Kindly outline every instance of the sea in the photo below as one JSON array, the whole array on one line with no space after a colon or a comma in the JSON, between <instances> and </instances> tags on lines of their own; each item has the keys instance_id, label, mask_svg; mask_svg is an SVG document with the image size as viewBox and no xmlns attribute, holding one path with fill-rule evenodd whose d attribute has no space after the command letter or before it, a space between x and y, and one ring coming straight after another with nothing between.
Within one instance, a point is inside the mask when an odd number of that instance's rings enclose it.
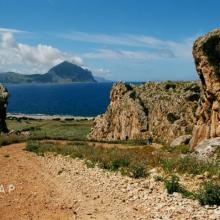
<instances>
[{"instance_id":1,"label":"sea","mask_svg":"<svg viewBox=\"0 0 220 220\"><path fill-rule=\"evenodd\" d=\"M110 93L113 83L74 83L70 84L5 84L10 94L8 102L7 112L11 113L32 114L55 115L67 115L76 116L93 117L105 112L108 105L110 101Z\"/></svg>"}]
</instances>

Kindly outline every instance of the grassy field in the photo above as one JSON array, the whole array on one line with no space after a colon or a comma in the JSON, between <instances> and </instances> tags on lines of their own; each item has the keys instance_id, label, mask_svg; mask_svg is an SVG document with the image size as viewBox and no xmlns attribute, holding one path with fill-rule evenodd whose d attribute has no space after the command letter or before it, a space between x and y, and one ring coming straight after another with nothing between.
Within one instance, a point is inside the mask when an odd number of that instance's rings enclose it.
<instances>
[{"instance_id":1,"label":"grassy field","mask_svg":"<svg viewBox=\"0 0 220 220\"><path fill-rule=\"evenodd\" d=\"M30 132L30 139L50 139L71 140L85 140L91 126L91 121L87 120L83 120L79 121L75 120L44 120L22 119L15 119L15 118L12 120L7 120L8 127L11 131L12 130L20 132L24 132L26 131Z\"/></svg>"}]
</instances>

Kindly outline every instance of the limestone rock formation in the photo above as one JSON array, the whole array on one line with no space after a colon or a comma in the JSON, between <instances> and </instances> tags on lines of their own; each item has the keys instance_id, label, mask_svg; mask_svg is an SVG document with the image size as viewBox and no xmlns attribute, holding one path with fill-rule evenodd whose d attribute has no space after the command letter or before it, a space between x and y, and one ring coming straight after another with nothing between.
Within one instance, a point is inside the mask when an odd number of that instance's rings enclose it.
<instances>
[{"instance_id":1,"label":"limestone rock formation","mask_svg":"<svg viewBox=\"0 0 220 220\"><path fill-rule=\"evenodd\" d=\"M7 126L5 121L6 119L6 111L7 103L8 103L7 101L9 94L6 88L2 85L0 85L0 133L4 133L8 132Z\"/></svg>"},{"instance_id":2,"label":"limestone rock formation","mask_svg":"<svg viewBox=\"0 0 220 220\"><path fill-rule=\"evenodd\" d=\"M171 147L174 147L184 144L186 145L189 144L190 141L192 137L192 135L183 135L173 140L170 144Z\"/></svg>"},{"instance_id":3,"label":"limestone rock formation","mask_svg":"<svg viewBox=\"0 0 220 220\"><path fill-rule=\"evenodd\" d=\"M213 157L217 151L219 148L220 150L220 137L215 137L217 138L206 139L199 143L196 148L195 151L196 153L198 158L202 159L206 159L213 158Z\"/></svg>"},{"instance_id":4,"label":"limestone rock formation","mask_svg":"<svg viewBox=\"0 0 220 220\"><path fill-rule=\"evenodd\" d=\"M105 113L97 117L94 121L91 131L88 136L88 139L102 141L108 140L108 141L132 139L145 139L152 137L155 142L155 140L170 143L175 138L187 134L191 134L195 122L195 112L197 108L200 95L200 87L198 82L150 82L137 85L130 85L120 82L115 84L112 89L110 97L111 101Z\"/></svg>"},{"instance_id":5,"label":"limestone rock formation","mask_svg":"<svg viewBox=\"0 0 220 220\"><path fill-rule=\"evenodd\" d=\"M196 125L193 130L193 136L191 141L191 145L193 148L199 143L203 140L216 137L220 137L220 28L209 33L202 37L199 37L195 42L193 48L193 54L195 61L196 69L201 80L202 84L202 88L201 97L198 108L196 112L197 121Z\"/></svg>"}]
</instances>

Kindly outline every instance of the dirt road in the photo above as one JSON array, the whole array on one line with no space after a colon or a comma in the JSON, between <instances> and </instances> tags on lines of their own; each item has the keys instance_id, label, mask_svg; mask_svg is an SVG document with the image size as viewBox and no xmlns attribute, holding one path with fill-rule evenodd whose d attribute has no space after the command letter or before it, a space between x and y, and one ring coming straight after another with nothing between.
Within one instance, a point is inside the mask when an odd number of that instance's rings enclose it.
<instances>
[{"instance_id":1,"label":"dirt road","mask_svg":"<svg viewBox=\"0 0 220 220\"><path fill-rule=\"evenodd\" d=\"M189 219L199 220L208 219L220 219L220 207L210 208L201 207L198 202L188 199L182 198L180 194L168 195L164 189L163 183L155 181L153 177L137 180L122 176L119 174L111 172L107 172L98 168L87 168L83 161L67 157L50 155L43 157L38 156L33 153L24 151L25 143L20 144L14 144L0 148L0 220L50 220L89 219L108 220L155 219Z\"/></svg>"},{"instance_id":2,"label":"dirt road","mask_svg":"<svg viewBox=\"0 0 220 220\"><path fill-rule=\"evenodd\" d=\"M25 143L21 143L19 144L14 144L0 148L0 184L1 188L0 197L0 219L3 220L9 219L13 220L40 219L72 219L75 208L74 204L69 201L68 195L66 196L62 194L58 186L48 174L44 170L38 157L23 150L25 147Z\"/></svg>"}]
</instances>

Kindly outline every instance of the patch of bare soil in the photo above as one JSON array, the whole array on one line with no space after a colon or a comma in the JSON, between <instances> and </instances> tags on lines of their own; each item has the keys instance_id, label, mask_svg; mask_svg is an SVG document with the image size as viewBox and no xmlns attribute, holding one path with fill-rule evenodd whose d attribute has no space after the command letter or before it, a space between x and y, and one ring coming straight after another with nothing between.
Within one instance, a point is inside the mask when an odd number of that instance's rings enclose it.
<instances>
[{"instance_id":1,"label":"patch of bare soil","mask_svg":"<svg viewBox=\"0 0 220 220\"><path fill-rule=\"evenodd\" d=\"M61 219L72 219L76 205L72 198L69 198L69 195L65 195L56 183L45 170L38 157L31 153L24 151L26 143L20 143L18 144L14 144L0 148L0 215L0 219L5 220L9 219L13 220L46 219L50 220Z\"/></svg>"}]
</instances>

